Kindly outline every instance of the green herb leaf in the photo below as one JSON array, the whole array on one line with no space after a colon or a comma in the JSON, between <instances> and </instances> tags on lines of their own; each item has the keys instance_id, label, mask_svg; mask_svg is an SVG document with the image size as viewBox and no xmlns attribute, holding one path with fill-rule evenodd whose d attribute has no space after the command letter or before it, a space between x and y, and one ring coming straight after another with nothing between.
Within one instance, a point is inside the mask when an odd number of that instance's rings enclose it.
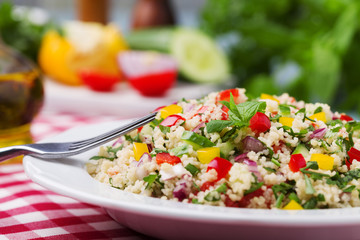
<instances>
[{"instance_id":1,"label":"green herb leaf","mask_svg":"<svg viewBox=\"0 0 360 240\"><path fill-rule=\"evenodd\" d=\"M170 150L170 152L174 154L176 156L181 156L188 153L189 151L189 145L185 144L180 146L179 146Z\"/></svg>"},{"instance_id":2,"label":"green herb leaf","mask_svg":"<svg viewBox=\"0 0 360 240\"><path fill-rule=\"evenodd\" d=\"M268 167L262 167L269 172L276 173L276 170Z\"/></svg>"},{"instance_id":3,"label":"green herb leaf","mask_svg":"<svg viewBox=\"0 0 360 240\"><path fill-rule=\"evenodd\" d=\"M109 157L101 156L94 156L89 159L91 160L95 160L106 159L112 161L116 158L112 157Z\"/></svg>"},{"instance_id":4,"label":"green herb leaf","mask_svg":"<svg viewBox=\"0 0 360 240\"><path fill-rule=\"evenodd\" d=\"M343 192L351 192L357 187L353 185L348 187L344 189L343 188Z\"/></svg>"},{"instance_id":5,"label":"green herb leaf","mask_svg":"<svg viewBox=\"0 0 360 240\"><path fill-rule=\"evenodd\" d=\"M304 175L305 181L305 185L306 187L305 192L308 194L314 194L315 192L315 191L312 185L311 181L305 173Z\"/></svg>"},{"instance_id":6,"label":"green herb leaf","mask_svg":"<svg viewBox=\"0 0 360 240\"><path fill-rule=\"evenodd\" d=\"M109 179L109 183L111 186L112 187L117 189L121 189L118 187L114 186L112 181L114 180L110 177Z\"/></svg>"},{"instance_id":7,"label":"green herb leaf","mask_svg":"<svg viewBox=\"0 0 360 240\"><path fill-rule=\"evenodd\" d=\"M302 205L304 209L315 209L317 205L317 198L315 197L310 198L307 202L306 202Z\"/></svg>"},{"instance_id":8,"label":"green herb leaf","mask_svg":"<svg viewBox=\"0 0 360 240\"><path fill-rule=\"evenodd\" d=\"M299 198L296 193L293 192L289 194L288 198L291 200L293 200L300 204L301 202Z\"/></svg>"},{"instance_id":9,"label":"green herb leaf","mask_svg":"<svg viewBox=\"0 0 360 240\"><path fill-rule=\"evenodd\" d=\"M276 208L280 208L283 200L285 196L282 192L277 199L275 204Z\"/></svg>"},{"instance_id":10,"label":"green herb leaf","mask_svg":"<svg viewBox=\"0 0 360 240\"><path fill-rule=\"evenodd\" d=\"M260 182L256 183L252 183L250 189L249 189L245 191L244 190L244 195L246 195L253 192L257 190L263 186L264 182Z\"/></svg>"},{"instance_id":11,"label":"green herb leaf","mask_svg":"<svg viewBox=\"0 0 360 240\"><path fill-rule=\"evenodd\" d=\"M226 120L213 120L207 123L206 124L206 129L208 133L219 132L220 132L225 128L230 126L234 123L232 121Z\"/></svg>"},{"instance_id":12,"label":"green herb leaf","mask_svg":"<svg viewBox=\"0 0 360 240\"><path fill-rule=\"evenodd\" d=\"M319 107L315 109L314 114L319 113L323 111L323 109L320 105Z\"/></svg>"},{"instance_id":13,"label":"green herb leaf","mask_svg":"<svg viewBox=\"0 0 360 240\"><path fill-rule=\"evenodd\" d=\"M158 174L151 174L147 176L142 179L146 182L147 182L146 189L149 189L153 187L154 183L158 183L159 185L163 187L163 183L161 182L160 181L161 176Z\"/></svg>"},{"instance_id":14,"label":"green herb leaf","mask_svg":"<svg viewBox=\"0 0 360 240\"><path fill-rule=\"evenodd\" d=\"M166 134L170 132L170 127L159 125L158 126L159 128L162 133L166 135Z\"/></svg>"},{"instance_id":15,"label":"green herb leaf","mask_svg":"<svg viewBox=\"0 0 360 240\"><path fill-rule=\"evenodd\" d=\"M291 111L289 106L285 104L280 104L279 106L280 112L284 115L290 115Z\"/></svg>"}]
</instances>

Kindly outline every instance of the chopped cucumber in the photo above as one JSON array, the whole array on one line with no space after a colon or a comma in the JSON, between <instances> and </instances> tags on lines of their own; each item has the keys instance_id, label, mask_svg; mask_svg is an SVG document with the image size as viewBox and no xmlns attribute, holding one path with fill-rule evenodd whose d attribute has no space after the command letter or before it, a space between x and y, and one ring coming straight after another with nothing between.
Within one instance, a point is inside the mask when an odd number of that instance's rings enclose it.
<instances>
[{"instance_id":1,"label":"chopped cucumber","mask_svg":"<svg viewBox=\"0 0 360 240\"><path fill-rule=\"evenodd\" d=\"M295 149L292 154L302 154L304 158L306 158L310 157L310 155L309 151L304 144L299 144Z\"/></svg>"},{"instance_id":2,"label":"chopped cucumber","mask_svg":"<svg viewBox=\"0 0 360 240\"><path fill-rule=\"evenodd\" d=\"M219 149L220 147L220 151L221 157L222 157L227 159L231 151L234 150L234 146L231 142L227 141L229 142L225 142L218 144Z\"/></svg>"},{"instance_id":3,"label":"chopped cucumber","mask_svg":"<svg viewBox=\"0 0 360 240\"><path fill-rule=\"evenodd\" d=\"M181 139L185 141L187 143L191 145L192 145L194 150L197 150L202 148L211 147L215 146L215 144L206 138L196 133L189 131L185 131L182 135Z\"/></svg>"},{"instance_id":4,"label":"chopped cucumber","mask_svg":"<svg viewBox=\"0 0 360 240\"><path fill-rule=\"evenodd\" d=\"M177 28L158 28L134 31L127 36L127 41L132 49L147 50L153 50L168 53L174 57L178 64L180 74L186 78L187 80L199 83L207 83L222 82L228 79L230 70L228 60L222 51L217 46L214 40L199 30L187 28L179 27Z\"/></svg>"}]
</instances>

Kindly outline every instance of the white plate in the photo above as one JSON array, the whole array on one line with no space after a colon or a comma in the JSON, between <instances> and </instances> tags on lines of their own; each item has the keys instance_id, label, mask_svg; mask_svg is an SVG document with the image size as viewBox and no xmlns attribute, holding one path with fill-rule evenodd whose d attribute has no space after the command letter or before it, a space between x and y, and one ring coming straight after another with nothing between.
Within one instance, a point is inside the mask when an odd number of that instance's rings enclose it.
<instances>
[{"instance_id":1,"label":"white plate","mask_svg":"<svg viewBox=\"0 0 360 240\"><path fill-rule=\"evenodd\" d=\"M55 192L92 204L103 207L116 221L134 230L150 236L166 239L228 239L232 238L253 239L353 239L359 239L360 233L360 208L344 209L314 210L294 211L272 210L244 209L217 207L181 203L147 197L118 190L96 181L87 174L84 165L89 158L97 153L97 148L86 153L70 158L58 160L45 161L28 156L24 158L24 167L27 174L33 181ZM84 126L72 129L58 136L45 140L56 142L79 140L99 134L125 123L123 121Z\"/></svg>"}]
</instances>

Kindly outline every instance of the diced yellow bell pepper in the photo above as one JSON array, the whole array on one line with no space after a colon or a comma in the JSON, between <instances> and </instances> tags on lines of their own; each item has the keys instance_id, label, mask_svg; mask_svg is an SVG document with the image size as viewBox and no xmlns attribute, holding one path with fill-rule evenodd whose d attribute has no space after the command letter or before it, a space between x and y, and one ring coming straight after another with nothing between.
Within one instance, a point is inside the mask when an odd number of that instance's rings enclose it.
<instances>
[{"instance_id":1,"label":"diced yellow bell pepper","mask_svg":"<svg viewBox=\"0 0 360 240\"><path fill-rule=\"evenodd\" d=\"M284 208L283 206L283 210L303 210L303 207L298 203L294 200L291 200Z\"/></svg>"},{"instance_id":2,"label":"diced yellow bell pepper","mask_svg":"<svg viewBox=\"0 0 360 240\"><path fill-rule=\"evenodd\" d=\"M317 162L320 169L325 170L332 170L334 165L334 158L328 155L315 153L311 155L310 161L315 161Z\"/></svg>"},{"instance_id":3,"label":"diced yellow bell pepper","mask_svg":"<svg viewBox=\"0 0 360 240\"><path fill-rule=\"evenodd\" d=\"M260 95L260 99L269 99L277 102L280 103L278 99L277 100L274 96L267 94L263 93Z\"/></svg>"},{"instance_id":4,"label":"diced yellow bell pepper","mask_svg":"<svg viewBox=\"0 0 360 240\"><path fill-rule=\"evenodd\" d=\"M220 148L218 147L207 147L209 148L204 148L197 150L197 155L200 162L204 164L207 164L216 157L220 157Z\"/></svg>"},{"instance_id":5,"label":"diced yellow bell pepper","mask_svg":"<svg viewBox=\"0 0 360 240\"><path fill-rule=\"evenodd\" d=\"M177 113L181 113L182 111L182 107L175 104L174 104L167 106L163 108L160 110L161 118L165 119L167 117L170 115L177 114Z\"/></svg>"},{"instance_id":6,"label":"diced yellow bell pepper","mask_svg":"<svg viewBox=\"0 0 360 240\"><path fill-rule=\"evenodd\" d=\"M326 117L325 112L321 112L314 114L308 117L313 120L324 121L322 122L326 123Z\"/></svg>"},{"instance_id":7,"label":"diced yellow bell pepper","mask_svg":"<svg viewBox=\"0 0 360 240\"><path fill-rule=\"evenodd\" d=\"M294 119L295 118L287 117L280 117L279 120L280 123L285 126L292 127L292 126Z\"/></svg>"},{"instance_id":8,"label":"diced yellow bell pepper","mask_svg":"<svg viewBox=\"0 0 360 240\"><path fill-rule=\"evenodd\" d=\"M149 153L147 144L143 143L140 143L134 142L133 145L134 156L136 161L139 161L141 157L144 153Z\"/></svg>"}]
</instances>

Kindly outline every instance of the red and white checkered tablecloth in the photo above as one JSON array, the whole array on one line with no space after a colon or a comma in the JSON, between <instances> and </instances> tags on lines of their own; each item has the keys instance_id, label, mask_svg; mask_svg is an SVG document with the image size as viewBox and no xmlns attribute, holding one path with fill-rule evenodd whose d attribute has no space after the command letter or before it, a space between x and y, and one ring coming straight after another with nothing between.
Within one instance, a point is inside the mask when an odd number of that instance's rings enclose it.
<instances>
[{"instance_id":1,"label":"red and white checkered tablecloth","mask_svg":"<svg viewBox=\"0 0 360 240\"><path fill-rule=\"evenodd\" d=\"M122 226L113 220L106 214L102 208L88 204L63 196L59 195L44 188L33 182L27 177L21 164L11 164L7 165L0 165L0 240L5 239L117 239L125 240L140 239L148 239L148 238ZM115 117L95 117L91 118L62 113L42 113L34 122L32 130L35 140L40 140L44 138L61 132L73 127L86 124L109 121L119 119Z\"/></svg>"}]
</instances>

